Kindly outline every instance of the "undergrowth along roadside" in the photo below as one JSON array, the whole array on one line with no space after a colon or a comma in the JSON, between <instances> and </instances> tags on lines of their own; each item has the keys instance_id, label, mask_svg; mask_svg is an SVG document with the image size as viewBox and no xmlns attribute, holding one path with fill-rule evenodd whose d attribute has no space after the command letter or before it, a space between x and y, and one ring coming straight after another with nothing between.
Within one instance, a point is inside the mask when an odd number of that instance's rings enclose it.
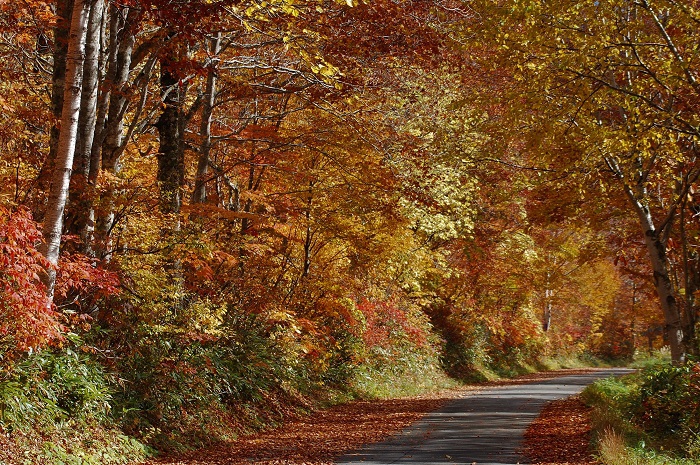
<instances>
[{"instance_id":1,"label":"undergrowth along roadside","mask_svg":"<svg viewBox=\"0 0 700 465\"><path fill-rule=\"evenodd\" d=\"M172 383L160 386L167 401L199 409L180 419L192 425L203 425L201 430L184 430L179 437L164 431L144 428L139 436L131 422L149 420L142 411L136 410L135 397L125 398L125 391L131 384L107 371L81 339L75 338L60 350L37 352L27 357L0 381L0 405L2 434L0 438L0 462L4 465L63 464L75 465L122 464L140 460L153 455L155 450L147 444L174 451L206 445L201 439L205 434L230 428L230 437L215 436L215 440L235 439L235 435L272 427L284 421L320 408L354 399L394 398L424 394L458 386L459 382L447 376L441 368L438 351L427 346L417 350L406 350L394 353L376 351L354 370L344 386L337 384L317 384L300 391L301 382L296 384L296 397L291 398L292 388L288 387L287 396L269 379L270 385L251 385L265 380L261 377L228 393L248 393L236 404L224 404L221 396L206 409L195 398L187 399L184 389L192 386L199 378L190 378L183 386ZM555 368L582 364L570 359L566 361L540 361L537 365ZM223 383L225 376L244 382L219 366L217 383ZM521 373L534 371L535 367L523 365L517 370ZM200 348L192 347L191 356L201 357ZM204 421L207 414L221 416ZM146 366L142 364L140 374L145 373Z\"/></svg>"},{"instance_id":2,"label":"undergrowth along roadside","mask_svg":"<svg viewBox=\"0 0 700 465\"><path fill-rule=\"evenodd\" d=\"M610 378L597 381L583 391L582 397L593 409L592 418L594 437L601 462L607 465L689 465L700 463L700 363L692 361L680 366L673 366L667 361L657 358L639 363L639 372L620 378Z\"/></svg>"},{"instance_id":3,"label":"undergrowth along roadside","mask_svg":"<svg viewBox=\"0 0 700 465\"><path fill-rule=\"evenodd\" d=\"M14 366L12 371L4 373L0 385L0 465L60 464L65 465L117 465L127 463L135 458L150 456L151 450L140 441L123 433L112 415L112 388L110 384L116 381L97 363L87 354L79 350L79 339L74 339L71 345L60 350L38 352L30 355Z\"/></svg>"}]
</instances>

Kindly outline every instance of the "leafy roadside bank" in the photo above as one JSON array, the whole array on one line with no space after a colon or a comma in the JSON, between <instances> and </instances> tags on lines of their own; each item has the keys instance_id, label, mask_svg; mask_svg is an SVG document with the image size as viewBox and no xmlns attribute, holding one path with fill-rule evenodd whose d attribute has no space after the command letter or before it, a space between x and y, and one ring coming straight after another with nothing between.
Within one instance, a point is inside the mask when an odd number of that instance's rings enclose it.
<instances>
[{"instance_id":1,"label":"leafy roadside bank","mask_svg":"<svg viewBox=\"0 0 700 465\"><path fill-rule=\"evenodd\" d=\"M686 465L697 464L700 460L700 362L689 362L681 366L674 366L667 362L656 360L645 364L637 373L621 378L599 380L583 391L582 397L588 405L593 406L592 417L594 439L600 459L605 465Z\"/></svg>"},{"instance_id":2,"label":"leafy roadside bank","mask_svg":"<svg viewBox=\"0 0 700 465\"><path fill-rule=\"evenodd\" d=\"M366 362L354 370L346 385L318 383L302 392L300 381L296 379L296 389L264 384L270 379L254 376L241 386L236 409L232 402L224 413L216 401L206 410L196 400L207 400L206 392L187 391L181 386L169 385L169 401L180 407L179 425L199 425L200 429L183 427L175 433L150 427L137 432L132 421L147 418L144 411L133 410L123 399L131 385L109 373L102 364L96 363L84 342L76 338L71 345L55 352L43 351L28 357L0 382L0 409L1 413L0 462L4 465L30 465L42 463L74 465L117 465L144 460L155 454L156 449L174 454L217 443L230 443L233 439L245 437L241 445L260 434L275 434L274 427L281 425L308 424L309 412L314 412L314 422L322 415L340 415L359 407L370 415L370 421L380 422L382 415L371 421L374 409L398 409L396 418L380 428L373 424L377 432L392 432L409 424L424 413L436 408L450 389L464 389L465 385L447 376L441 368L437 351L431 350L375 354L372 363ZM532 377L555 376L548 372L498 382L494 369L473 374L472 376L492 379L487 384L524 382ZM579 367L585 364L572 358L538 362L538 368ZM517 369L518 373L532 372L536 367L524 365ZM407 396L419 396L417 401L405 403ZM211 433L210 443L201 440L206 433ZM174 415L175 409L160 411L166 415ZM385 403L374 405L377 399L384 399ZM364 437L355 432L356 440ZM231 374L221 370L220 375Z\"/></svg>"},{"instance_id":3,"label":"leafy roadside bank","mask_svg":"<svg viewBox=\"0 0 700 465\"><path fill-rule=\"evenodd\" d=\"M439 408L446 402L470 391L477 391L488 386L514 385L588 371L588 369L568 370L564 371L558 370L526 374L513 378L461 386L424 395L401 398L352 401L314 412L313 417L307 416L294 419L275 429L270 429L242 437L233 442L221 443L199 450L183 454L175 454L147 462L151 465L202 465L214 463L225 465L230 464L253 463L260 465L331 465L336 458L365 444L381 440L408 426L426 414Z\"/></svg>"},{"instance_id":4,"label":"leafy roadside bank","mask_svg":"<svg viewBox=\"0 0 700 465\"><path fill-rule=\"evenodd\" d=\"M167 340L161 345L141 352L141 361L126 377L103 360L94 346L76 336L60 349L37 352L26 357L0 377L0 465L62 464L69 465L117 465L146 459L158 452L181 452L247 435L304 417L310 412L354 399L386 398L438 391L459 385L441 370L436 346L409 347L394 340L390 350L372 348L363 362L340 371L327 370L319 377L301 364L293 365L286 354L279 352L268 338L256 337L255 328L244 328L247 346L238 345L222 353L220 346L208 347L204 344L193 344L177 354L175 370L167 363L176 357L165 351Z\"/></svg>"}]
</instances>

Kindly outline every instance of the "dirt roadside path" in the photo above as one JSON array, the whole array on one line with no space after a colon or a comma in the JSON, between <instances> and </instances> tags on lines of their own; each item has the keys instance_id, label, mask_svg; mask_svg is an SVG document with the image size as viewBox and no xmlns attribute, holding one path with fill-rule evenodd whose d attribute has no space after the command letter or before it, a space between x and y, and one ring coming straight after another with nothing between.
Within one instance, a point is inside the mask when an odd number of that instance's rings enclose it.
<instances>
[{"instance_id":1,"label":"dirt roadside path","mask_svg":"<svg viewBox=\"0 0 700 465\"><path fill-rule=\"evenodd\" d=\"M523 376L515 379L464 387L429 396L381 401L353 402L317 412L303 419L292 421L279 428L240 438L236 441L196 451L177 457L166 457L146 463L153 465L219 465L242 464L275 465L323 465L336 463L338 458L353 451L357 454L362 445L378 443L406 429L435 412L483 393L495 389L500 397L504 390L530 383L541 383L563 377L582 377L586 380L608 375L598 370L587 369L583 370L563 370ZM418 457L412 461L413 454L394 451L394 455L386 459L355 455L359 462L367 464L397 463L404 456L408 456L409 463L460 463L455 456L444 452L438 457L426 457L427 462ZM525 428L536 417L539 410L549 399L543 399L525 423ZM545 455L539 458L533 457L533 462L558 463L550 460L552 456ZM552 442L552 437L543 432L545 438L538 447L543 447ZM516 391L516 397L521 397L532 388ZM351 456L345 456L346 463L353 463ZM522 441L518 440L518 449L522 450ZM581 388L589 381L580 382ZM411 450L415 451L415 445L411 445ZM497 438L496 444L503 441Z\"/></svg>"}]
</instances>

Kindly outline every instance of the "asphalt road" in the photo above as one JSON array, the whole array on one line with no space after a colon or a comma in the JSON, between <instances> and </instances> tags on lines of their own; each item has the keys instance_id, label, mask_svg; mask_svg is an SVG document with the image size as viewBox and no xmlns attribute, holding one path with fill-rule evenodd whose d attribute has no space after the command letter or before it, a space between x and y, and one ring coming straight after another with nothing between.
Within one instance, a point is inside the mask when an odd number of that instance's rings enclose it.
<instances>
[{"instance_id":1,"label":"asphalt road","mask_svg":"<svg viewBox=\"0 0 700 465\"><path fill-rule=\"evenodd\" d=\"M452 464L511 465L527 463L525 458L518 453L522 446L524 433L531 422L536 419L543 406L548 402L577 394L587 385L600 378L629 373L627 369L606 369L581 375L566 376L519 385L489 388L451 401L441 409L430 414L409 428L383 442L366 446L341 458L337 463L346 465L433 464Z\"/></svg>"}]
</instances>

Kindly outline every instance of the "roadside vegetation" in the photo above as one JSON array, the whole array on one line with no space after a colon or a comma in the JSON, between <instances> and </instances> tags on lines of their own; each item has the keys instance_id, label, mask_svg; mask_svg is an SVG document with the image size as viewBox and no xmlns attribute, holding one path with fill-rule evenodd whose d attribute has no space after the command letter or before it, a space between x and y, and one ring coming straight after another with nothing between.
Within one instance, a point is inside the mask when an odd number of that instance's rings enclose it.
<instances>
[{"instance_id":1,"label":"roadside vegetation","mask_svg":"<svg viewBox=\"0 0 700 465\"><path fill-rule=\"evenodd\" d=\"M661 353L637 363L638 372L621 378L609 378L595 382L583 392L583 400L593 407L592 417L595 443L601 462L606 465L687 465L700 463L700 363L693 360L681 365L672 365L666 354Z\"/></svg>"},{"instance_id":2,"label":"roadside vegetation","mask_svg":"<svg viewBox=\"0 0 700 465\"><path fill-rule=\"evenodd\" d=\"M177 0L0 0L0 443L0 461L11 465L119 463L157 451L190 449L278 424L302 412L353 398L394 397L564 365L628 359L640 348L658 348L665 330L674 360L700 354L696 333L700 274L698 221L700 209L700 106L696 52L699 7L668 0L587 2L523 0ZM658 374L659 387L676 374Z\"/></svg>"},{"instance_id":3,"label":"roadside vegetation","mask_svg":"<svg viewBox=\"0 0 700 465\"><path fill-rule=\"evenodd\" d=\"M238 328L246 336L227 350L202 343L178 346L177 363L166 358L168 346L177 342L150 341L128 368L110 364L91 342L73 335L59 348L29 354L16 364L0 383L0 424L4 433L0 438L0 462L4 465L28 465L42 463L76 465L123 464L165 452L183 451L270 428L318 409L355 399L386 399L430 393L458 386L467 380L491 380L538 370L586 366L592 359L573 355L564 359L540 359L534 364L513 364L509 372L499 372L497 366L482 366L460 380L448 376L440 356L442 341L435 337L417 344L406 337L407 333L396 328L373 343L356 340L355 357L364 356L344 365L330 365L323 373L295 360L280 346L260 334L261 328L251 321ZM427 330L429 326L420 327L420 319L413 322L412 331ZM153 365L155 356L169 369Z\"/></svg>"}]
</instances>

